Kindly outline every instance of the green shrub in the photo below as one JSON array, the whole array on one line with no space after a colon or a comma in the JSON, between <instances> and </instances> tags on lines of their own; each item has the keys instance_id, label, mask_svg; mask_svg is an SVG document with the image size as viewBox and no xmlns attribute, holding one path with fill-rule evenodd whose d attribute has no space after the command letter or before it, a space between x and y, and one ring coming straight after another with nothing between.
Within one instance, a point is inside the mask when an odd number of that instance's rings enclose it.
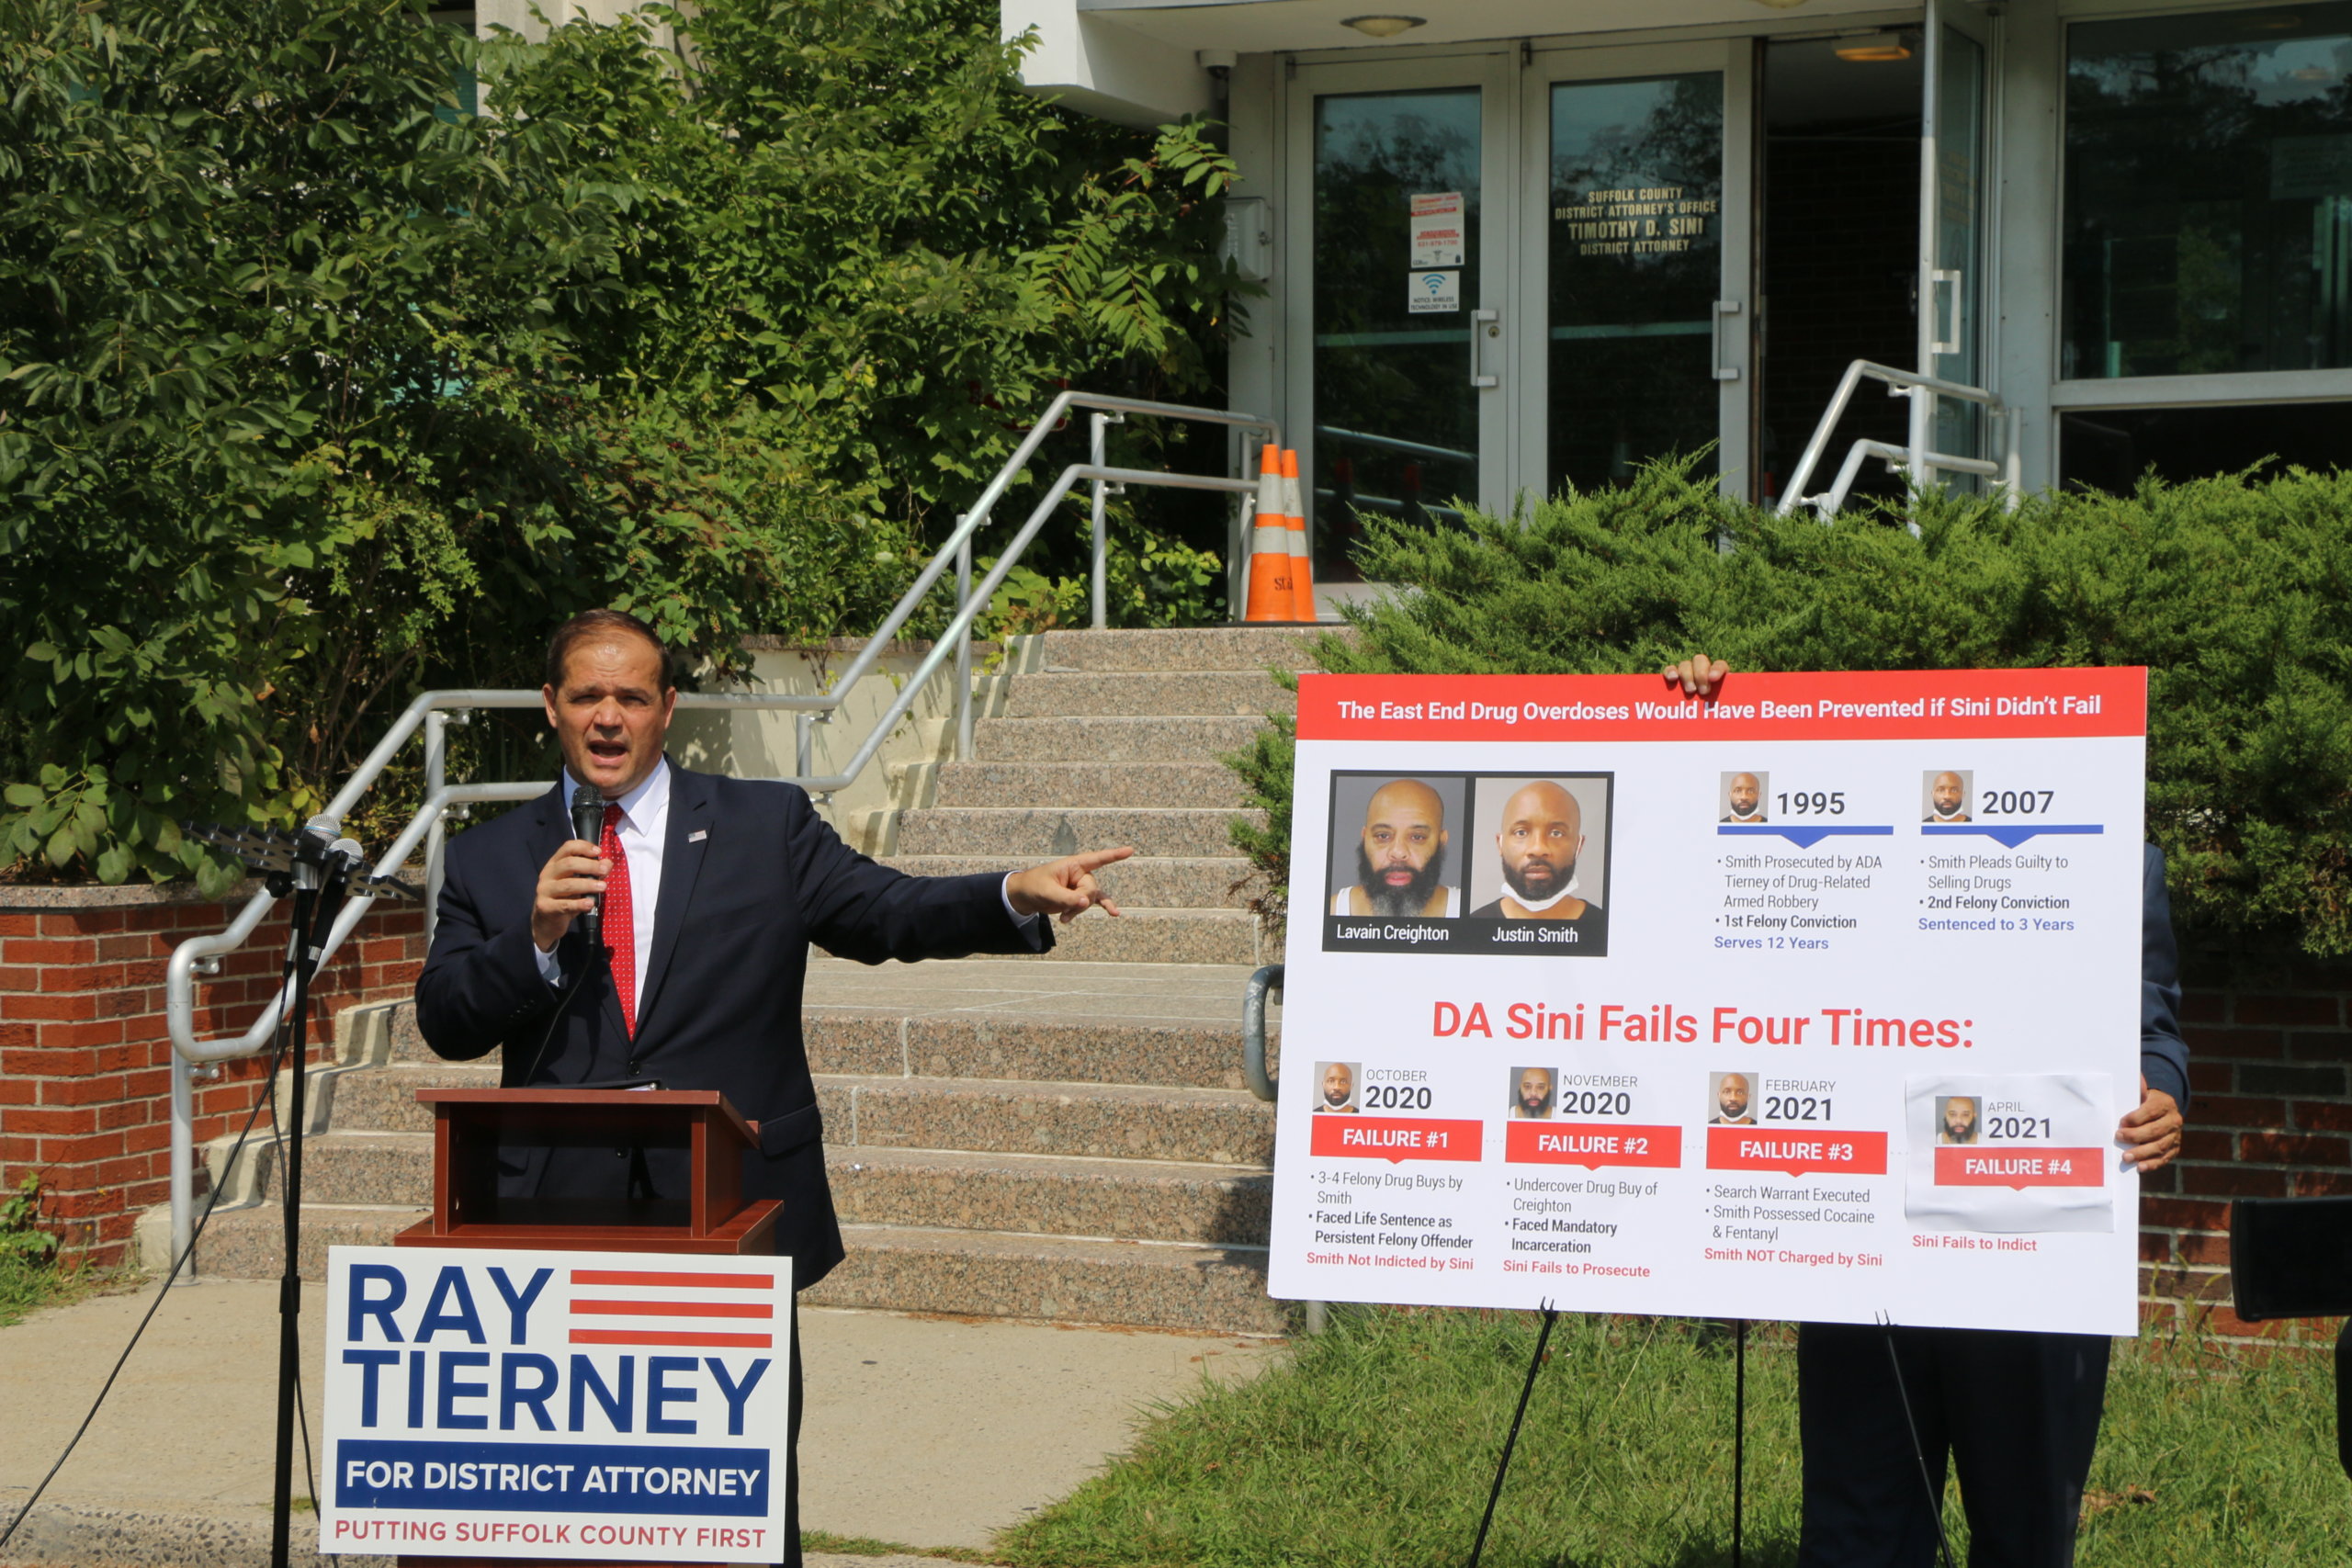
<instances>
[{"instance_id":1,"label":"green shrub","mask_svg":"<svg viewBox=\"0 0 2352 1568\"><path fill-rule=\"evenodd\" d=\"M1425 532L1371 519L1359 559L1368 580L1414 585L1354 615L1354 635L1319 639L1320 667L1340 672L1646 672L1701 649L1747 670L1817 671L2143 665L2150 667L2148 832L2167 852L2176 910L2184 929L2209 941L2340 958L2352 947L2352 477L2292 470L2270 479L2227 476L2173 486L2149 481L2132 496L2036 496L2013 513L1980 500L1929 498L1917 538L1877 515L1782 519L1723 501L1684 469L1660 466L1623 489L1563 496L1504 520L1473 512L1460 527ZM1291 745L1280 730L1232 761L1259 795L1287 795ZM1287 882L1287 832L1242 840L1275 881Z\"/></svg>"}]
</instances>

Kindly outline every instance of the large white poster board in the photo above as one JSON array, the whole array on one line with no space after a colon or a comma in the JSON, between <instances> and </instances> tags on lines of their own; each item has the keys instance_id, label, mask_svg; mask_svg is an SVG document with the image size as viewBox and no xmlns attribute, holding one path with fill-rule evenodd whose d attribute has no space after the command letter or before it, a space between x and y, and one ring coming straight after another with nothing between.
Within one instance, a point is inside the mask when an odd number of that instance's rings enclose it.
<instances>
[{"instance_id":1,"label":"large white poster board","mask_svg":"<svg viewBox=\"0 0 2352 1568\"><path fill-rule=\"evenodd\" d=\"M320 1540L322 1552L695 1562L776 1562L785 1536L791 1308L788 1258L422 1247L334 1247L330 1251Z\"/></svg>"},{"instance_id":2,"label":"large white poster board","mask_svg":"<svg viewBox=\"0 0 2352 1568\"><path fill-rule=\"evenodd\" d=\"M2115 670L1734 676L1717 703L1679 700L1656 677L1303 677L1270 1285L1276 1297L2131 1334L2135 1331L2137 1180L2113 1143L2116 1122L2137 1101L2145 671Z\"/></svg>"}]
</instances>

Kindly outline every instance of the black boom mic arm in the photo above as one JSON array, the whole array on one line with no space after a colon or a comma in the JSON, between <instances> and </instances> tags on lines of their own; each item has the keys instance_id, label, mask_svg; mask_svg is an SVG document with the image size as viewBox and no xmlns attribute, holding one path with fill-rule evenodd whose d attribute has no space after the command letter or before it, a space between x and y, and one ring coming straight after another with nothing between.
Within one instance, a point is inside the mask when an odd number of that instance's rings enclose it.
<instances>
[{"instance_id":1,"label":"black boom mic arm","mask_svg":"<svg viewBox=\"0 0 2352 1568\"><path fill-rule=\"evenodd\" d=\"M575 790L570 808L572 837L594 845L601 841L605 802L594 785L581 784ZM590 910L582 917L581 923L591 957L601 944L602 899L600 895Z\"/></svg>"}]
</instances>

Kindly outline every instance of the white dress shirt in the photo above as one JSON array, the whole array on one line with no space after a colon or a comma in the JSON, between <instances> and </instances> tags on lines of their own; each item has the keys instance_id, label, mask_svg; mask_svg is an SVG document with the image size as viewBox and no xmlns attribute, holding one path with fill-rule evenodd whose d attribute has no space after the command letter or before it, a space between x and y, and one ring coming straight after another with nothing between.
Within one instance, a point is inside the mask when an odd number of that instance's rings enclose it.
<instances>
[{"instance_id":1,"label":"white dress shirt","mask_svg":"<svg viewBox=\"0 0 2352 1568\"><path fill-rule=\"evenodd\" d=\"M616 832L627 861L630 891L635 975L639 988L644 985L649 967L662 869L667 818L670 806L670 765L665 761L617 802L622 813ZM561 985L561 968L553 952L534 951L541 975L551 985ZM1008 873L999 891L1008 918L1023 928L1042 917L1020 914L1010 902ZM560 776L560 798L567 807L580 786L566 768Z\"/></svg>"}]
</instances>

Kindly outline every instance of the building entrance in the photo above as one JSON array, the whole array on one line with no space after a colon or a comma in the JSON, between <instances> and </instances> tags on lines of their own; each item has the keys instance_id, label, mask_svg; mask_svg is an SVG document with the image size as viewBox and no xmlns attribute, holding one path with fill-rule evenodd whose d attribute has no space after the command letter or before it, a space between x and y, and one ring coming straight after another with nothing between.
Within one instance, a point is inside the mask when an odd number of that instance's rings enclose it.
<instances>
[{"instance_id":1,"label":"building entrance","mask_svg":"<svg viewBox=\"0 0 2352 1568\"><path fill-rule=\"evenodd\" d=\"M1300 65L1289 85L1290 253L1309 262L1286 270L1287 396L1311 484L1319 581L1347 580L1350 548L1366 514L1443 526L1467 503L1505 512L1527 497L1625 483L1645 462L1691 456L1734 496L1774 500L1849 362L1860 357L1981 385L1989 31L1979 12L1936 2L1910 27L1793 39L1735 39L1658 46L1525 48L1432 58ZM1860 400L1832 451L1862 437L1981 457L1987 441L1969 405L1944 399L1928 430L1908 429L1909 402ZM1902 480L1876 470L1876 492L1897 497Z\"/></svg>"}]
</instances>

